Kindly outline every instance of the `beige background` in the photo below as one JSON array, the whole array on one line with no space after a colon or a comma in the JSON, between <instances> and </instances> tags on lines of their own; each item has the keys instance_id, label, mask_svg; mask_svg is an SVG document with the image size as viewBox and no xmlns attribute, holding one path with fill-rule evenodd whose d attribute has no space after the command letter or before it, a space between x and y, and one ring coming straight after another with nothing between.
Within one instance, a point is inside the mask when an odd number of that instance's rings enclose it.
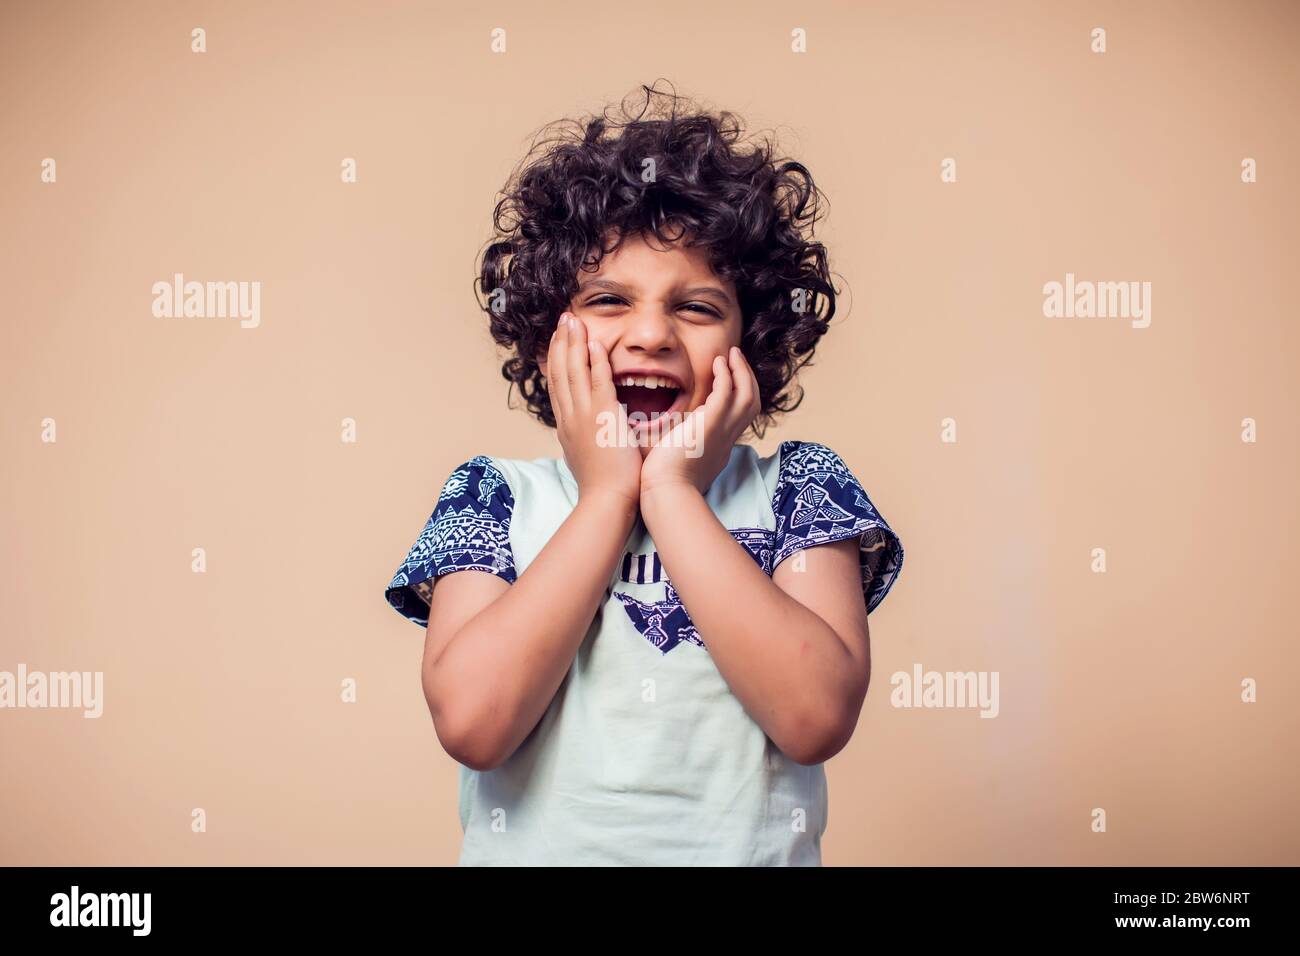
<instances>
[{"instance_id":1,"label":"beige background","mask_svg":"<svg viewBox=\"0 0 1300 956\"><path fill-rule=\"evenodd\" d=\"M385 605L382 590L425 521L449 469L474 454L558 455L552 433L512 409L470 284L497 190L542 123L599 107L656 78L779 134L831 198L823 236L843 285L842 314L804 380L807 402L758 446L766 454L784 437L824 441L846 458L906 546L905 570L872 621L875 675L856 736L831 762L826 864L1300 864L1297 673L1297 322L1295 290L1300 9L1293 3L697 4L496 3L472 13L462 4L17 2L0 7L0 206L3 210L3 565L0 569L0 669L104 671L105 713L0 710L0 863L454 864L459 846L455 763L439 749L419 687L422 632ZM151 317L152 284L178 271L195 280L262 281L262 324ZM1152 282L1152 324L1043 317L1041 285L1069 273L1091 280ZM889 675L924 668L1000 672L1001 714L891 708ZM488 52L491 28L507 29L508 53ZM340 183L342 158L357 158L359 183ZM208 53L189 52L193 27L207 28ZM789 52L792 28L808 30L808 53ZM1240 182L1242 157L1258 160L1259 182ZM1108 53L1089 52L1094 26L1107 28ZM359 702L339 702L342 679L358 680ZM1091 573L1092 548L1107 548L1109 572ZM1258 703L1239 701L1244 677L1259 681ZM207 549L208 573L190 572L192 548ZM1092 807L1107 809L1108 832L1090 832ZM958 183L939 182L944 157L958 161ZM43 158L57 159L58 183L39 181ZM939 441L944 417L957 419L958 443ZM1258 420L1259 442L1240 441L1245 416ZM57 420L57 444L39 440L44 417ZM339 440L344 417L357 419L358 442ZM207 811L207 833L190 832L192 808Z\"/></svg>"}]
</instances>

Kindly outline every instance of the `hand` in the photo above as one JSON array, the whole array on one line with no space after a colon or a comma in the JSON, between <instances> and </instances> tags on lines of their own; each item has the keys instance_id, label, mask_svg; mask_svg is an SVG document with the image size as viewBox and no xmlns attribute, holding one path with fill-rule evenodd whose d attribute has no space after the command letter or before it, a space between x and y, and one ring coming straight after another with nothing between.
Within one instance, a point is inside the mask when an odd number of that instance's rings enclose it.
<instances>
[{"instance_id":1,"label":"hand","mask_svg":"<svg viewBox=\"0 0 1300 956\"><path fill-rule=\"evenodd\" d=\"M658 439L645 458L641 470L641 495L653 488L673 484L694 486L702 495L727 464L736 441L752 423L760 410L760 391L752 370L739 348L733 346L727 356L715 356L712 388L707 400L662 437L652 423L651 434Z\"/></svg>"},{"instance_id":2,"label":"hand","mask_svg":"<svg viewBox=\"0 0 1300 956\"><path fill-rule=\"evenodd\" d=\"M588 339L584 323L571 312L564 312L550 343L545 373L548 392L564 457L579 486L579 497L609 493L627 500L635 507L639 500L642 456L620 410L607 353L599 342Z\"/></svg>"}]
</instances>

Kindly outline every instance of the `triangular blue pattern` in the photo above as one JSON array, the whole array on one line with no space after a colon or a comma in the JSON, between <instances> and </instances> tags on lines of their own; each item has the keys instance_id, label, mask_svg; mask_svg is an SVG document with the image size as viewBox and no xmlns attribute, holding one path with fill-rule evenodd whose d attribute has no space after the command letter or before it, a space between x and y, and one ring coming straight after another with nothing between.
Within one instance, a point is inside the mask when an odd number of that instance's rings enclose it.
<instances>
[{"instance_id":1,"label":"triangular blue pattern","mask_svg":"<svg viewBox=\"0 0 1300 956\"><path fill-rule=\"evenodd\" d=\"M516 579L516 571L510 545L509 530L514 501L509 485L488 456L476 456L454 469L444 484L433 512L386 589L386 596L390 604L409 619L427 627L430 581L450 571L480 570L495 574L512 584Z\"/></svg>"},{"instance_id":2,"label":"triangular blue pattern","mask_svg":"<svg viewBox=\"0 0 1300 956\"><path fill-rule=\"evenodd\" d=\"M628 617L638 633L665 655L684 641L707 649L676 590L665 576L664 583L666 597L662 601L646 602L620 592L615 593ZM762 528L729 529L732 535L766 573L770 575L773 537L773 531Z\"/></svg>"},{"instance_id":3,"label":"triangular blue pattern","mask_svg":"<svg viewBox=\"0 0 1300 956\"><path fill-rule=\"evenodd\" d=\"M902 567L904 551L898 538L874 506L861 485L838 454L823 444L813 442L787 441L780 446L779 476L772 503L776 523L774 565L778 565L799 550L854 537L860 538L859 557L865 603L869 612L875 608L888 592Z\"/></svg>"},{"instance_id":4,"label":"triangular blue pattern","mask_svg":"<svg viewBox=\"0 0 1300 956\"><path fill-rule=\"evenodd\" d=\"M795 498L794 508L789 521L789 528L803 527L817 521L840 522L854 520L853 514L836 504L829 492L820 486L810 485L802 489Z\"/></svg>"},{"instance_id":5,"label":"triangular blue pattern","mask_svg":"<svg viewBox=\"0 0 1300 956\"><path fill-rule=\"evenodd\" d=\"M668 600L657 602L643 602L623 593L616 593L635 629L664 655L684 641L705 647L682 603L676 600Z\"/></svg>"}]
</instances>

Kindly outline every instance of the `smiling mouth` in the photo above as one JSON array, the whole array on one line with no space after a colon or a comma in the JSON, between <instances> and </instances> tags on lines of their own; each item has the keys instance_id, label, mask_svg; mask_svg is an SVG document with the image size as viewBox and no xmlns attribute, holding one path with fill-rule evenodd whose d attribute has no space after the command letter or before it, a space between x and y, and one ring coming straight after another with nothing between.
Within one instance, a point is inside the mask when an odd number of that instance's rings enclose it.
<instances>
[{"instance_id":1,"label":"smiling mouth","mask_svg":"<svg viewBox=\"0 0 1300 956\"><path fill-rule=\"evenodd\" d=\"M644 423L651 422L674 407L681 392L680 388L660 386L653 389L637 385L616 385L617 399L625 408L630 418L635 412ZM639 426L641 422L632 422Z\"/></svg>"}]
</instances>

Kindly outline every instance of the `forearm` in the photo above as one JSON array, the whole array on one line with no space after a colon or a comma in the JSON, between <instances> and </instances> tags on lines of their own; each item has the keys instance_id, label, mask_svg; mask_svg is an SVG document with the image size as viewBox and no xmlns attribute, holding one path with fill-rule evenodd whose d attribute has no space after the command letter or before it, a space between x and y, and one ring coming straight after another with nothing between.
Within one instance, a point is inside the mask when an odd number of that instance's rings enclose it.
<instances>
[{"instance_id":1,"label":"forearm","mask_svg":"<svg viewBox=\"0 0 1300 956\"><path fill-rule=\"evenodd\" d=\"M457 631L436 660L432 680L440 700L456 700L460 738L473 753L488 755L494 765L512 754L540 720L562 682L598 609L636 517L635 505L614 496L591 496L582 498L530 565L505 592Z\"/></svg>"},{"instance_id":2,"label":"forearm","mask_svg":"<svg viewBox=\"0 0 1300 956\"><path fill-rule=\"evenodd\" d=\"M843 744L834 739L846 725L845 702L854 698L856 666L844 642L824 620L778 587L718 520L700 493L693 487L666 485L642 491L641 512L668 574L724 679L747 711L781 750L800 762L813 762L821 752L837 750Z\"/></svg>"}]
</instances>

